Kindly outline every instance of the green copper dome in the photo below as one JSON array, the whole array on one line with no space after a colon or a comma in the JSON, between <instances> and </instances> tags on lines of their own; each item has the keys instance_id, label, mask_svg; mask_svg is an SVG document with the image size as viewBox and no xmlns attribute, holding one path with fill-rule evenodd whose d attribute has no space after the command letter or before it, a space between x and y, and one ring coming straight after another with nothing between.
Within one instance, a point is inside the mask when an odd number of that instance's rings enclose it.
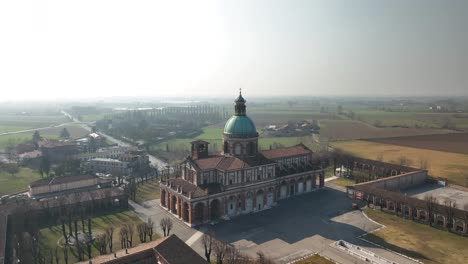
<instances>
[{"instance_id":1,"label":"green copper dome","mask_svg":"<svg viewBox=\"0 0 468 264\"><path fill-rule=\"evenodd\" d=\"M244 115L235 115L230 118L226 123L226 124L224 128L224 134L233 137L245 138L250 137L257 137L258 135L256 128L252 120L248 117Z\"/></svg>"}]
</instances>

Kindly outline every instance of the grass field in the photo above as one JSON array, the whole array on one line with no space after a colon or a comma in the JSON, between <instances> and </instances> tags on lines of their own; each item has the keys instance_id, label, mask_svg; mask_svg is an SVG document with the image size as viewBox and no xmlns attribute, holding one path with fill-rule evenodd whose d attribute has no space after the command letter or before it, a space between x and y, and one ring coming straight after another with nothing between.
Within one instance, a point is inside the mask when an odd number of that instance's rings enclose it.
<instances>
[{"instance_id":1,"label":"grass field","mask_svg":"<svg viewBox=\"0 0 468 264\"><path fill-rule=\"evenodd\" d=\"M70 134L72 138L77 138L82 137L89 132L79 126L75 125L67 125L64 126L49 128L43 130L39 130L40 135L44 138L51 139L58 139L61 131L65 126ZM3 149L10 144L16 145L18 144L32 139L33 131L27 132L15 134L0 135L0 149Z\"/></svg>"},{"instance_id":2,"label":"grass field","mask_svg":"<svg viewBox=\"0 0 468 264\"><path fill-rule=\"evenodd\" d=\"M294 263L297 264L332 264L335 262L330 261L327 259L317 254L312 256L297 262Z\"/></svg>"},{"instance_id":3,"label":"grass field","mask_svg":"<svg viewBox=\"0 0 468 264\"><path fill-rule=\"evenodd\" d=\"M464 154L453 153L429 150L393 145L363 141L348 141L344 142L335 142L331 144L335 148L340 149L362 158L376 159L382 154L384 162L396 163L399 157L404 156L411 160L413 167L419 167L420 160L427 160L429 165L429 174L432 176L446 178L453 183L466 186L468 183L468 155Z\"/></svg>"},{"instance_id":4,"label":"grass field","mask_svg":"<svg viewBox=\"0 0 468 264\"><path fill-rule=\"evenodd\" d=\"M386 226L378 231L367 235L363 238L408 256L429 264L436 263L468 263L468 239L464 237L430 227L426 225L407 220L378 210L366 209L365 212L370 218Z\"/></svg>"},{"instance_id":5,"label":"grass field","mask_svg":"<svg viewBox=\"0 0 468 264\"><path fill-rule=\"evenodd\" d=\"M28 168L20 168L19 172L13 176L6 172L0 170L0 196L4 195L28 190L28 186L30 182L37 180L41 178L39 173Z\"/></svg>"},{"instance_id":6,"label":"grass field","mask_svg":"<svg viewBox=\"0 0 468 264\"><path fill-rule=\"evenodd\" d=\"M59 113L54 114L46 115L27 115L5 114L0 114L0 125L8 127L22 127L35 128L46 127L60 124L70 122L70 120L64 116ZM22 128L17 130L11 130L14 131L23 130ZM2 130L0 127L0 133ZM10 130L6 132L11 132Z\"/></svg>"},{"instance_id":7,"label":"grass field","mask_svg":"<svg viewBox=\"0 0 468 264\"><path fill-rule=\"evenodd\" d=\"M135 229L133 237L133 246L140 244L140 242L136 228L137 225L143 221L132 211L121 212L97 217L92 219L92 231L95 235L104 232L107 227L112 226L114 227L113 243L113 250L115 251L120 249L119 232L120 228L125 224L131 224ZM59 252L62 253L63 239L61 225L40 229L40 238L39 238L41 250L46 254L51 251L55 252L55 248L59 245L60 249ZM69 251L69 263L74 263L78 261L74 248L70 246ZM93 244L92 251L92 256L96 256L100 254ZM61 263L64 263L63 254L60 254L61 258ZM157 233L153 238L153 240L158 239ZM78 227L82 227L80 223Z\"/></svg>"},{"instance_id":8,"label":"grass field","mask_svg":"<svg viewBox=\"0 0 468 264\"><path fill-rule=\"evenodd\" d=\"M160 197L159 181L157 179L153 179L146 182L142 185L139 185L137 189L136 197L136 201L137 203L141 203L145 201L156 199L159 199Z\"/></svg>"},{"instance_id":9,"label":"grass field","mask_svg":"<svg viewBox=\"0 0 468 264\"><path fill-rule=\"evenodd\" d=\"M1 125L0 128L0 134L5 133L7 133L17 131L32 129L34 127L28 126L21 126L15 125L17 126L11 125Z\"/></svg>"}]
</instances>

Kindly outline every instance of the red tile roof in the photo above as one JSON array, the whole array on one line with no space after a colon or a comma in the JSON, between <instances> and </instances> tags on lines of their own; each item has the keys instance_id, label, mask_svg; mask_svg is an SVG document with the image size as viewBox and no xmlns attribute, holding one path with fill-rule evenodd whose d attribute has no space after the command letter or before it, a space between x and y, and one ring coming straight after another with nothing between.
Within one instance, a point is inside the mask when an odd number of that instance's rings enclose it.
<instances>
[{"instance_id":1,"label":"red tile roof","mask_svg":"<svg viewBox=\"0 0 468 264\"><path fill-rule=\"evenodd\" d=\"M260 153L253 157L236 157L214 156L202 159L193 160L193 162L199 169L204 170L208 170L217 169L226 171L231 170L235 170L269 164L271 164L275 162L266 158Z\"/></svg>"},{"instance_id":2,"label":"red tile roof","mask_svg":"<svg viewBox=\"0 0 468 264\"><path fill-rule=\"evenodd\" d=\"M277 159L289 157L296 156L311 154L312 154L312 151L304 145L300 144L295 146L290 147L267 150L262 151L262 153L266 158L271 159Z\"/></svg>"}]
</instances>

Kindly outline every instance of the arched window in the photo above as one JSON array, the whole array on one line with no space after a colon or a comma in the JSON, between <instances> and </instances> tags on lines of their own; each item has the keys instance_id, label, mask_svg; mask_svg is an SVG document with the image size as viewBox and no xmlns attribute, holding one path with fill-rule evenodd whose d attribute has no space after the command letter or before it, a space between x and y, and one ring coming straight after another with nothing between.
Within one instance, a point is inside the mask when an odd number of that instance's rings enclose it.
<instances>
[{"instance_id":1,"label":"arched window","mask_svg":"<svg viewBox=\"0 0 468 264\"><path fill-rule=\"evenodd\" d=\"M240 144L236 144L235 147L235 153L236 155L240 155L241 153L241 145Z\"/></svg>"},{"instance_id":2,"label":"arched window","mask_svg":"<svg viewBox=\"0 0 468 264\"><path fill-rule=\"evenodd\" d=\"M229 152L229 146L227 141L225 141L224 144L224 152L227 153Z\"/></svg>"}]
</instances>

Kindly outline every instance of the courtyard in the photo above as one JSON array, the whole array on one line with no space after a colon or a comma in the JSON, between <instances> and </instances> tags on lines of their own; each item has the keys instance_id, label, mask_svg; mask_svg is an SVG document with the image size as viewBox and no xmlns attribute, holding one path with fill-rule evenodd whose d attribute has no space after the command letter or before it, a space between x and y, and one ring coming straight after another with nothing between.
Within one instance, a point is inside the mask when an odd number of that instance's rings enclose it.
<instances>
[{"instance_id":1,"label":"courtyard","mask_svg":"<svg viewBox=\"0 0 468 264\"><path fill-rule=\"evenodd\" d=\"M402 191L408 195L419 199L424 200L426 196L431 195L437 198L437 200L440 204L444 204L445 200L450 200L456 202L457 208L462 209L468 209L468 191L461 189L450 187L444 187L439 185L429 184L425 184L420 186L419 186Z\"/></svg>"},{"instance_id":2,"label":"courtyard","mask_svg":"<svg viewBox=\"0 0 468 264\"><path fill-rule=\"evenodd\" d=\"M175 226L173 232L193 247L199 254L203 255L203 246L201 242L201 234L209 229L213 230L217 238L224 240L234 245L243 252L253 256L260 251L280 263L286 263L292 260L318 253L335 259L341 263L366 263L329 245L338 240L344 240L372 251L387 259L391 259L399 263L415 263L410 260L359 239L358 236L377 229L382 226L370 220L360 211L351 209L351 200L347 198L343 192L328 187L310 193L281 201L274 208L257 213L239 216L227 221L223 221L214 226L208 225L191 228L177 220L174 216L158 205L159 199L145 202L140 206L133 204L135 211L143 218L151 217L157 224L162 217L169 216L174 219Z\"/></svg>"}]
</instances>

